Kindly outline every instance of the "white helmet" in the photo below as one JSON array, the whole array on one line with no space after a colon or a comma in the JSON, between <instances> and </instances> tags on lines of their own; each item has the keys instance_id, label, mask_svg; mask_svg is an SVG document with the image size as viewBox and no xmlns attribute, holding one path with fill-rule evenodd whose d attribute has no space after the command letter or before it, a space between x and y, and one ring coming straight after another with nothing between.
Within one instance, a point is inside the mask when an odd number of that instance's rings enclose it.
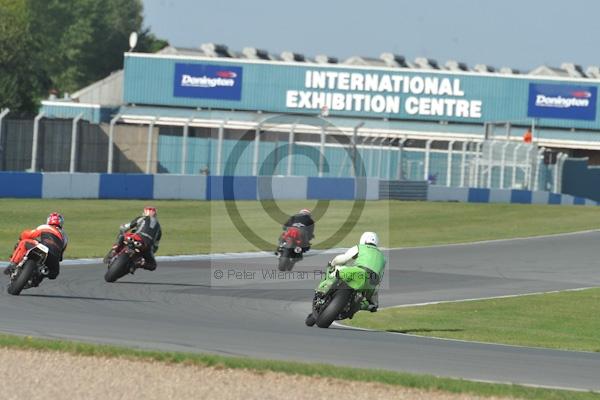
<instances>
[{"instance_id":1,"label":"white helmet","mask_svg":"<svg viewBox=\"0 0 600 400\"><path fill-rule=\"evenodd\" d=\"M376 246L378 246L379 242L378 235L374 232L365 232L361 235L359 243L362 244L370 244Z\"/></svg>"}]
</instances>

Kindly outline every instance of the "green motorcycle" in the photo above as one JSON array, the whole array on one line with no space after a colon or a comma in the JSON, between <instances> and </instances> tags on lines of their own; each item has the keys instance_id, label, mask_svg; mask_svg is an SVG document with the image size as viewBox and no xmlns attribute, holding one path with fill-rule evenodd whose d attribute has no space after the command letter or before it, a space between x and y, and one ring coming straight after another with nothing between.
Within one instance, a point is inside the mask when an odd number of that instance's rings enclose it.
<instances>
[{"instance_id":1,"label":"green motorcycle","mask_svg":"<svg viewBox=\"0 0 600 400\"><path fill-rule=\"evenodd\" d=\"M336 320L341 320L353 317L356 312L360 310L363 303L367 301L376 289L380 281L381 277L376 273L370 269L359 266L342 266L334 267L328 266L325 275L317 287L312 306L312 313L307 317L305 322L307 326L311 326L316 325L321 328L327 328Z\"/></svg>"}]
</instances>

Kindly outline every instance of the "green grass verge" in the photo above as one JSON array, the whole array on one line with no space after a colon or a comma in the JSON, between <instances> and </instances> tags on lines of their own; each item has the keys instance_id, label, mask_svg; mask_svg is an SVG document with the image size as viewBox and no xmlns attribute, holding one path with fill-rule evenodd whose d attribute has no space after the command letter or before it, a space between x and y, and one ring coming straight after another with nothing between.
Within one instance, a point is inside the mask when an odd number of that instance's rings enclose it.
<instances>
[{"instance_id":1,"label":"green grass verge","mask_svg":"<svg viewBox=\"0 0 600 400\"><path fill-rule=\"evenodd\" d=\"M169 363L260 371L268 371L316 377L334 378L357 381L373 382L427 390L437 390L454 393L466 393L484 396L493 396L529 399L568 400L600 399L600 394L588 392L580 392L534 388L515 385L481 383L456 379L442 378L424 375L416 375L379 370L372 370L342 367L320 364L314 364L222 356L216 355L169 352L147 351L113 346L41 339L0 334L0 347L18 349L48 351L58 351L76 355L100 357L115 357L145 361L156 361Z\"/></svg>"},{"instance_id":2,"label":"green grass verge","mask_svg":"<svg viewBox=\"0 0 600 400\"><path fill-rule=\"evenodd\" d=\"M32 229L44 222L50 211L59 211L65 216L65 229L69 237L69 244L64 258L103 257L114 241L120 225L131 220L142 212L147 201L96 200L10 199L0 199L0 251L3 259L8 258L21 231L25 229ZM199 233L201 229L198 225L196 210L201 202L187 201L151 201L158 208L164 239L161 243L159 255L189 254L198 253Z\"/></svg>"},{"instance_id":3,"label":"green grass verge","mask_svg":"<svg viewBox=\"0 0 600 400\"><path fill-rule=\"evenodd\" d=\"M363 231L374 230L380 234L382 245L392 247L405 247L529 236L566 232L596 228L600 220L600 210L593 207L528 205L381 201L366 202L362 212L345 233L327 247L352 246ZM66 258L99 257L104 255L114 239L119 225L139 214L146 201L25 199L0 199L0 253L4 258L8 256L20 231L34 227L43 222L50 211L57 210L65 215L67 231L71 240ZM185 201L152 201L159 209L159 215L164 234L159 255L189 254L237 251L256 251L257 247L239 232L227 211L225 202ZM272 207L274 202L240 201L237 205L241 216L269 245L271 250L280 232L281 217L275 219L263 209ZM317 217L315 248L324 248L323 240L332 236L349 219L354 201L332 201L325 212ZM277 203L284 213L290 214L305 206L315 208L316 201L282 201Z\"/></svg>"},{"instance_id":4,"label":"green grass verge","mask_svg":"<svg viewBox=\"0 0 600 400\"><path fill-rule=\"evenodd\" d=\"M600 289L585 290L484 300L437 304L424 306L389 308L374 314L360 313L347 324L354 326L379 330L445 338L516 345L572 350L600 352L600 321L596 316L600 314Z\"/></svg>"}]
</instances>

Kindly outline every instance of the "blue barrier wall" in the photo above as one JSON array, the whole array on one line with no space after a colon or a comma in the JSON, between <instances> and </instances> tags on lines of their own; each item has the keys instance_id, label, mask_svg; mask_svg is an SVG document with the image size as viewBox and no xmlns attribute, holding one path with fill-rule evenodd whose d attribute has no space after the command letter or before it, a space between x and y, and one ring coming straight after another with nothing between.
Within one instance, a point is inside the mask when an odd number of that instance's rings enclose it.
<instances>
[{"instance_id":1,"label":"blue barrier wall","mask_svg":"<svg viewBox=\"0 0 600 400\"><path fill-rule=\"evenodd\" d=\"M320 178L308 177L308 188L307 195L308 199L348 200L353 200L355 197L355 183L353 178Z\"/></svg>"},{"instance_id":2,"label":"blue barrier wall","mask_svg":"<svg viewBox=\"0 0 600 400\"><path fill-rule=\"evenodd\" d=\"M42 173L5 172L0 172L0 197L29 198L40 198L42 195Z\"/></svg>"},{"instance_id":3,"label":"blue barrier wall","mask_svg":"<svg viewBox=\"0 0 600 400\"><path fill-rule=\"evenodd\" d=\"M133 174L101 174L99 188L99 198L104 199L149 199L153 198L153 184L154 180L152 175Z\"/></svg>"},{"instance_id":4,"label":"blue barrier wall","mask_svg":"<svg viewBox=\"0 0 600 400\"><path fill-rule=\"evenodd\" d=\"M261 177L237 176L161 175L130 174L60 173L30 173L0 172L0 197L7 198L89 198L112 199L180 199L203 200L293 200L314 199L347 200L361 199L378 200L380 180L371 178L332 178L265 176ZM427 189L427 201L444 201L490 203L543 204L566 205L596 205L600 203L581 196L534 191L499 189L463 188L430 185Z\"/></svg>"}]
</instances>

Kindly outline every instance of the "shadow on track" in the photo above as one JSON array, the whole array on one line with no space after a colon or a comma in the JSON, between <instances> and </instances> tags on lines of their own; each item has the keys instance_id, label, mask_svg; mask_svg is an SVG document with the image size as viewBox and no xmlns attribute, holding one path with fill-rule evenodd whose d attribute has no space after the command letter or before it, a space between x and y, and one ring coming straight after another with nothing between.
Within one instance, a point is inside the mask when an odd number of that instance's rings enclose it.
<instances>
[{"instance_id":1,"label":"shadow on track","mask_svg":"<svg viewBox=\"0 0 600 400\"><path fill-rule=\"evenodd\" d=\"M39 294L21 294L21 297L32 297L47 298L64 299L87 300L105 301L128 302L138 303L149 302L153 301L141 300L133 300L112 298L96 297L74 296L59 295Z\"/></svg>"},{"instance_id":2,"label":"shadow on track","mask_svg":"<svg viewBox=\"0 0 600 400\"><path fill-rule=\"evenodd\" d=\"M404 329L400 330L392 329L385 330L385 332L398 333L405 334L422 333L445 332L462 332L465 330L463 329L456 329L452 328L446 329L438 329L420 328L417 328L413 329Z\"/></svg>"},{"instance_id":3,"label":"shadow on track","mask_svg":"<svg viewBox=\"0 0 600 400\"><path fill-rule=\"evenodd\" d=\"M130 281L132 282L124 281L117 281L116 284L122 285L126 284L137 285L163 286L171 286L190 287L194 287L211 288L211 285L207 284L196 284L180 283L158 282L150 282Z\"/></svg>"}]
</instances>

